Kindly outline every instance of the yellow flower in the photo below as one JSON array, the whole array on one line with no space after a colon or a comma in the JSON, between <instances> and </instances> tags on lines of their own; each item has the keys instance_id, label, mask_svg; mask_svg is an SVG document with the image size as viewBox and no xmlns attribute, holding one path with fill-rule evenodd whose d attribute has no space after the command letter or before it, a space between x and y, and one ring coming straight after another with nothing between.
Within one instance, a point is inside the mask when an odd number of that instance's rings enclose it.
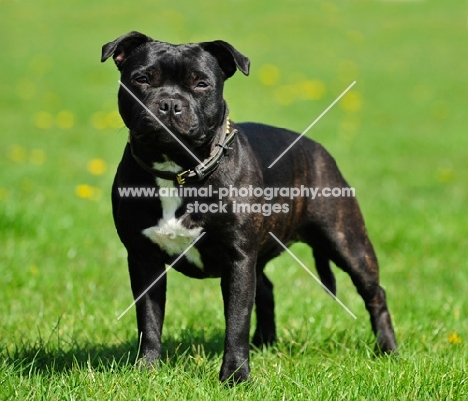
<instances>
[{"instance_id":1,"label":"yellow flower","mask_svg":"<svg viewBox=\"0 0 468 401\"><path fill-rule=\"evenodd\" d=\"M455 177L455 173L453 169L451 168L438 168L436 172L436 178L438 182L443 183L447 183L453 181Z\"/></svg>"},{"instance_id":2,"label":"yellow flower","mask_svg":"<svg viewBox=\"0 0 468 401\"><path fill-rule=\"evenodd\" d=\"M460 336L456 333L452 333L448 338L448 342L452 344L461 344L462 342L462 340Z\"/></svg>"},{"instance_id":3,"label":"yellow flower","mask_svg":"<svg viewBox=\"0 0 468 401\"><path fill-rule=\"evenodd\" d=\"M37 165L41 165L44 164L46 156L44 150L40 149L33 149L30 151L29 158L30 163Z\"/></svg>"},{"instance_id":4,"label":"yellow flower","mask_svg":"<svg viewBox=\"0 0 468 401\"><path fill-rule=\"evenodd\" d=\"M62 129L69 129L73 127L75 122L75 118L72 112L68 110L62 110L57 114L56 119L57 126Z\"/></svg>"},{"instance_id":5,"label":"yellow flower","mask_svg":"<svg viewBox=\"0 0 468 401\"><path fill-rule=\"evenodd\" d=\"M326 91L326 86L322 81L318 80L306 80L298 84L298 88L302 93L305 99L312 100L318 100L322 99L325 95Z\"/></svg>"},{"instance_id":6,"label":"yellow flower","mask_svg":"<svg viewBox=\"0 0 468 401\"><path fill-rule=\"evenodd\" d=\"M21 163L25 161L27 156L27 152L25 148L21 146L17 145L10 147L10 153L9 155L11 160L17 163Z\"/></svg>"},{"instance_id":7,"label":"yellow flower","mask_svg":"<svg viewBox=\"0 0 468 401\"><path fill-rule=\"evenodd\" d=\"M107 112L99 111L94 113L91 117L91 123L93 127L99 130L103 130L109 128L116 129L123 128L124 124L118 110L112 110L114 111Z\"/></svg>"},{"instance_id":8,"label":"yellow flower","mask_svg":"<svg viewBox=\"0 0 468 401\"><path fill-rule=\"evenodd\" d=\"M37 275L39 274L39 270L37 266L35 265L31 265L29 270L32 275Z\"/></svg>"},{"instance_id":9,"label":"yellow flower","mask_svg":"<svg viewBox=\"0 0 468 401\"><path fill-rule=\"evenodd\" d=\"M342 99L340 101L340 105L345 111L352 112L357 112L361 110L362 106L362 99L361 94L355 91L349 91L348 93L344 95Z\"/></svg>"},{"instance_id":10,"label":"yellow flower","mask_svg":"<svg viewBox=\"0 0 468 401\"><path fill-rule=\"evenodd\" d=\"M101 111L94 113L91 117L91 122L94 128L101 130L106 129L108 126L108 121L107 114Z\"/></svg>"},{"instance_id":11,"label":"yellow flower","mask_svg":"<svg viewBox=\"0 0 468 401\"><path fill-rule=\"evenodd\" d=\"M278 82L280 75L279 68L272 64L265 64L261 66L259 71L260 77L259 77L262 84L269 86L276 84Z\"/></svg>"},{"instance_id":12,"label":"yellow flower","mask_svg":"<svg viewBox=\"0 0 468 401\"><path fill-rule=\"evenodd\" d=\"M100 199L101 195L101 190L98 188L85 184L80 184L82 185L78 185L75 189L75 192L78 197L85 199L96 200Z\"/></svg>"},{"instance_id":13,"label":"yellow flower","mask_svg":"<svg viewBox=\"0 0 468 401\"><path fill-rule=\"evenodd\" d=\"M94 175L102 175L105 171L107 168L106 164L103 159L98 158L94 159L93 159L88 163L87 168L90 173Z\"/></svg>"},{"instance_id":14,"label":"yellow flower","mask_svg":"<svg viewBox=\"0 0 468 401\"><path fill-rule=\"evenodd\" d=\"M51 113L44 111L43 111L36 113L34 116L34 123L37 128L44 129L49 129L52 127L53 123L53 117Z\"/></svg>"},{"instance_id":15,"label":"yellow flower","mask_svg":"<svg viewBox=\"0 0 468 401\"><path fill-rule=\"evenodd\" d=\"M106 120L107 126L115 129L122 128L124 124L118 110L114 110L114 111L107 113Z\"/></svg>"}]
</instances>

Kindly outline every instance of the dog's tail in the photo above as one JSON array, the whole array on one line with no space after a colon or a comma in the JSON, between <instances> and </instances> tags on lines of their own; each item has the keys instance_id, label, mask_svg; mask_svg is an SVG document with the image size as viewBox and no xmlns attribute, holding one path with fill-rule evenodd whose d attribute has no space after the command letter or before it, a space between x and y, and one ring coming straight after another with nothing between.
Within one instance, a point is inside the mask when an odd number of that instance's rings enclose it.
<instances>
[{"instance_id":1,"label":"dog's tail","mask_svg":"<svg viewBox=\"0 0 468 401\"><path fill-rule=\"evenodd\" d=\"M336 280L333 272L331 269L329 259L322 254L314 250L313 254L315 261L317 271L321 281L326 288L336 297Z\"/></svg>"}]
</instances>

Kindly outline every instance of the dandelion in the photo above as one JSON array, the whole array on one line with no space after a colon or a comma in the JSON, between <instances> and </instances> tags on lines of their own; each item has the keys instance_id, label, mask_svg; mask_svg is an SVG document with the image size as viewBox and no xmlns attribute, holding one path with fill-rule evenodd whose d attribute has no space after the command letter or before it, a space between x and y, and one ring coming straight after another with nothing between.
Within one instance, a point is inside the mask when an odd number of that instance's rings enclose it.
<instances>
[{"instance_id":1,"label":"dandelion","mask_svg":"<svg viewBox=\"0 0 468 401\"><path fill-rule=\"evenodd\" d=\"M29 270L31 274L35 276L39 274L39 270L37 266L35 265L31 265Z\"/></svg>"},{"instance_id":2,"label":"dandelion","mask_svg":"<svg viewBox=\"0 0 468 401\"><path fill-rule=\"evenodd\" d=\"M362 99L361 94L355 91L348 91L350 92L346 93L340 101L340 105L345 111L352 112L357 112L361 110L362 106Z\"/></svg>"},{"instance_id":3,"label":"dandelion","mask_svg":"<svg viewBox=\"0 0 468 401\"><path fill-rule=\"evenodd\" d=\"M85 199L96 200L100 199L101 195L101 190L98 188L86 184L82 184L75 187L75 194L80 198Z\"/></svg>"},{"instance_id":4,"label":"dandelion","mask_svg":"<svg viewBox=\"0 0 468 401\"><path fill-rule=\"evenodd\" d=\"M452 344L461 344L462 342L462 340L460 336L456 333L452 333L448 338L448 342Z\"/></svg>"},{"instance_id":5,"label":"dandelion","mask_svg":"<svg viewBox=\"0 0 468 401\"><path fill-rule=\"evenodd\" d=\"M50 129L53 125L53 117L51 113L44 111L40 111L34 115L34 123L37 128L42 129Z\"/></svg>"},{"instance_id":6,"label":"dandelion","mask_svg":"<svg viewBox=\"0 0 468 401\"><path fill-rule=\"evenodd\" d=\"M326 86L322 81L318 80L306 80L299 83L299 89L303 95L307 100L318 100L322 99L325 95L326 91Z\"/></svg>"},{"instance_id":7,"label":"dandelion","mask_svg":"<svg viewBox=\"0 0 468 401\"><path fill-rule=\"evenodd\" d=\"M265 64L260 67L259 72L259 77L262 84L269 86L275 85L278 81L280 76L279 68L272 64Z\"/></svg>"},{"instance_id":8,"label":"dandelion","mask_svg":"<svg viewBox=\"0 0 468 401\"><path fill-rule=\"evenodd\" d=\"M21 146L17 145L15 145L10 148L9 156L12 161L17 163L21 163L25 162L27 156L27 152L25 148Z\"/></svg>"},{"instance_id":9,"label":"dandelion","mask_svg":"<svg viewBox=\"0 0 468 401\"><path fill-rule=\"evenodd\" d=\"M44 150L37 148L39 149L32 149L29 154L29 159L30 163L36 165L40 165L44 164L46 156Z\"/></svg>"},{"instance_id":10,"label":"dandelion","mask_svg":"<svg viewBox=\"0 0 468 401\"><path fill-rule=\"evenodd\" d=\"M122 128L124 124L118 110L114 110L110 112L105 112L101 111L94 113L91 117L91 123L93 127L99 130L103 130L109 128L117 129Z\"/></svg>"},{"instance_id":11,"label":"dandelion","mask_svg":"<svg viewBox=\"0 0 468 401\"><path fill-rule=\"evenodd\" d=\"M100 111L95 113L91 116L91 123L93 127L99 130L107 129L108 125L107 114L104 112Z\"/></svg>"},{"instance_id":12,"label":"dandelion","mask_svg":"<svg viewBox=\"0 0 468 401\"><path fill-rule=\"evenodd\" d=\"M102 175L105 171L107 168L107 166L103 159L98 158L94 158L96 159L93 159L88 163L87 168L90 173L94 175Z\"/></svg>"},{"instance_id":13,"label":"dandelion","mask_svg":"<svg viewBox=\"0 0 468 401\"><path fill-rule=\"evenodd\" d=\"M107 114L106 119L106 123L108 127L116 129L121 128L124 124L118 110L115 110L108 113Z\"/></svg>"},{"instance_id":14,"label":"dandelion","mask_svg":"<svg viewBox=\"0 0 468 401\"><path fill-rule=\"evenodd\" d=\"M455 173L453 169L451 168L439 168L436 172L436 178L439 183L448 183L454 180Z\"/></svg>"},{"instance_id":15,"label":"dandelion","mask_svg":"<svg viewBox=\"0 0 468 401\"><path fill-rule=\"evenodd\" d=\"M67 110L62 110L57 114L56 119L57 126L62 129L69 129L73 127L75 122L75 118L73 113L71 111Z\"/></svg>"}]
</instances>

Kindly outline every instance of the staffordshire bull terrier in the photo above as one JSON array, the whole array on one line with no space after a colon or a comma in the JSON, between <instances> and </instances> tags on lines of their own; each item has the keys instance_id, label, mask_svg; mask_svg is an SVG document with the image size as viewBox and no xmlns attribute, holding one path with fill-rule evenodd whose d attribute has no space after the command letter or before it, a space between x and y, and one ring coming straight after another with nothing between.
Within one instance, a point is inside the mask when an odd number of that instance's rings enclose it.
<instances>
[{"instance_id":1,"label":"staffordshire bull terrier","mask_svg":"<svg viewBox=\"0 0 468 401\"><path fill-rule=\"evenodd\" d=\"M249 375L249 333L252 309L256 306L256 328L252 341L256 347L272 344L276 339L274 312L273 285L264 273L265 264L285 250L281 245L301 241L311 246L320 279L332 294L336 293L335 279L329 263L333 262L349 274L369 313L378 351L388 353L396 350L397 346L384 291L380 285L378 263L355 197L289 197L287 191L272 191L273 195L266 198L261 189L282 188L349 188L334 160L320 144L303 137L271 168L267 167L297 138L297 134L288 130L254 123L235 124L229 118L227 105L223 97L224 82L238 70L249 75L249 59L228 43L221 41L176 45L158 41L138 32L130 32L103 46L101 62L112 56L121 74L121 86L118 93L119 112L129 131L129 139L115 177L112 193L113 216L118 234L128 253L128 264L140 337L140 356L146 364L153 365L160 357L166 294L165 266L170 265L179 272L194 278L220 277L224 303L225 327L224 355L219 377L221 381L236 382L245 381ZM185 189L185 194L172 192L170 196L122 197L122 188ZM220 203L217 192L229 192ZM205 209L194 207L200 200L206 205ZM211 195L200 199L201 190Z\"/></svg>"}]
</instances>

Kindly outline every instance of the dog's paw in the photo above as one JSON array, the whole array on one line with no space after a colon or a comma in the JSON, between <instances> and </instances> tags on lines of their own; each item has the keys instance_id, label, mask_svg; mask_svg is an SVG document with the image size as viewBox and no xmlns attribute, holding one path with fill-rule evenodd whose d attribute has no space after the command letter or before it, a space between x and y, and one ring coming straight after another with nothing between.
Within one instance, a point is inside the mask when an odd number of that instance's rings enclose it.
<instances>
[{"instance_id":1,"label":"dog's paw","mask_svg":"<svg viewBox=\"0 0 468 401\"><path fill-rule=\"evenodd\" d=\"M250 373L250 370L247 359L241 363L229 362L224 362L222 366L220 371L219 380L229 386L231 386L243 382L247 381Z\"/></svg>"},{"instance_id":2,"label":"dog's paw","mask_svg":"<svg viewBox=\"0 0 468 401\"><path fill-rule=\"evenodd\" d=\"M272 331L268 333L261 333L257 330L256 330L252 339L252 347L255 348L260 349L269 347L276 343L277 338L276 337L276 332Z\"/></svg>"},{"instance_id":3,"label":"dog's paw","mask_svg":"<svg viewBox=\"0 0 468 401\"><path fill-rule=\"evenodd\" d=\"M396 343L393 341L380 342L378 341L375 346L374 352L376 356L389 355L389 356L398 357L399 355Z\"/></svg>"},{"instance_id":4,"label":"dog's paw","mask_svg":"<svg viewBox=\"0 0 468 401\"><path fill-rule=\"evenodd\" d=\"M157 357L153 357L150 355L141 355L136 362L136 364L137 368L143 371L144 370L151 370L159 367L160 363L160 359Z\"/></svg>"},{"instance_id":5,"label":"dog's paw","mask_svg":"<svg viewBox=\"0 0 468 401\"><path fill-rule=\"evenodd\" d=\"M383 327L379 330L376 341L375 350L376 355L381 355L385 354L390 355L398 355L397 349L397 345L393 331L393 330L389 324L385 325Z\"/></svg>"}]
</instances>

